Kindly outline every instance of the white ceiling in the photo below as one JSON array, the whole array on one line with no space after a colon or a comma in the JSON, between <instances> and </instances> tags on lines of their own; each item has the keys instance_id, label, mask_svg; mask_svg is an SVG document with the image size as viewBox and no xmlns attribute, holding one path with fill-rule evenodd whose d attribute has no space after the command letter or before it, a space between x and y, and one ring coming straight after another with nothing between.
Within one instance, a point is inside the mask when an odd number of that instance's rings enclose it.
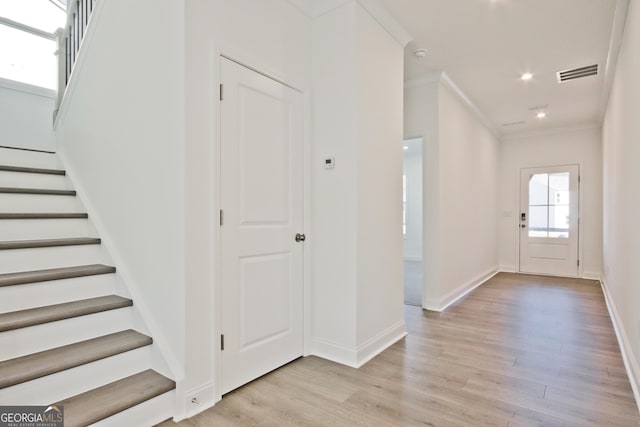
<instances>
[{"instance_id":1,"label":"white ceiling","mask_svg":"<svg viewBox=\"0 0 640 427\"><path fill-rule=\"evenodd\" d=\"M626 11L626 1L622 0L381 0L386 8L415 39L405 49L405 77L407 81L437 72L444 71L489 121L497 132L502 135L584 124L600 124L602 117L603 102L606 95L605 74L610 47L614 53L618 49L620 35L615 32L614 18L617 3L619 10ZM593 64L599 64L599 75L558 84L555 72ZM417 47L429 50L424 59L416 59L412 53ZM532 80L523 83L519 78L524 71L535 74ZM542 105L548 116L542 120L534 117ZM521 122L525 124L504 126L505 123Z\"/></svg>"}]
</instances>

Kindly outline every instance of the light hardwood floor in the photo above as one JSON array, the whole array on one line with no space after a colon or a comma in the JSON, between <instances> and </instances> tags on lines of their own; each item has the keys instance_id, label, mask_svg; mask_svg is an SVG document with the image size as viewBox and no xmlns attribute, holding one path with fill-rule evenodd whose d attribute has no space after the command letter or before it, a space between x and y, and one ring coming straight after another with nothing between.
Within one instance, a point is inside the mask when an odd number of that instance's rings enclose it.
<instances>
[{"instance_id":1,"label":"light hardwood floor","mask_svg":"<svg viewBox=\"0 0 640 427\"><path fill-rule=\"evenodd\" d=\"M590 281L501 273L443 313L426 312L417 307L406 306L408 336L359 369L353 369L314 357L299 359L225 396L215 407L179 424L185 426L543 426L640 426L640 417L624 367L601 289L596 282ZM162 427L176 425L168 420Z\"/></svg>"}]
</instances>

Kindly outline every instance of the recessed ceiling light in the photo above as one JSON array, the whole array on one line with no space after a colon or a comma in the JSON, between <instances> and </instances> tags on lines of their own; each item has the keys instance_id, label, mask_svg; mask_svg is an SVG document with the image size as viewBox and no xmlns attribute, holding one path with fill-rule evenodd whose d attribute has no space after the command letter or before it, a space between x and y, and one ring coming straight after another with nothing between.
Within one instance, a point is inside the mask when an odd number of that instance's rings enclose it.
<instances>
[{"instance_id":1,"label":"recessed ceiling light","mask_svg":"<svg viewBox=\"0 0 640 427\"><path fill-rule=\"evenodd\" d=\"M415 57L420 59L426 57L427 53L427 50L425 49L418 49L413 51L413 54Z\"/></svg>"},{"instance_id":2,"label":"recessed ceiling light","mask_svg":"<svg viewBox=\"0 0 640 427\"><path fill-rule=\"evenodd\" d=\"M542 111L538 113L537 113L536 117L539 119L542 119L546 117L546 113Z\"/></svg>"},{"instance_id":3,"label":"recessed ceiling light","mask_svg":"<svg viewBox=\"0 0 640 427\"><path fill-rule=\"evenodd\" d=\"M405 150L408 150L410 148L407 146L403 146L404 151Z\"/></svg>"},{"instance_id":4,"label":"recessed ceiling light","mask_svg":"<svg viewBox=\"0 0 640 427\"><path fill-rule=\"evenodd\" d=\"M531 80L533 78L533 74L528 72L523 74L522 73L521 78L520 76L521 80L526 81Z\"/></svg>"}]
</instances>

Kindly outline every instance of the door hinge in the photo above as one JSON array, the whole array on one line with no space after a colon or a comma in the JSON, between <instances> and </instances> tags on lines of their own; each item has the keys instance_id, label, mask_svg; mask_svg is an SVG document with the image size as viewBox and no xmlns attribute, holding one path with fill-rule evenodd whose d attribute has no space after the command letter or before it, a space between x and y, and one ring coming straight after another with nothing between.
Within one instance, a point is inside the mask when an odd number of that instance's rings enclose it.
<instances>
[{"instance_id":1,"label":"door hinge","mask_svg":"<svg viewBox=\"0 0 640 427\"><path fill-rule=\"evenodd\" d=\"M220 209L219 214L219 222L221 227L223 224L223 220L224 216L223 211L224 210Z\"/></svg>"},{"instance_id":2,"label":"door hinge","mask_svg":"<svg viewBox=\"0 0 640 427\"><path fill-rule=\"evenodd\" d=\"M578 183L582 182L581 181L581 177L579 174L578 179Z\"/></svg>"},{"instance_id":3,"label":"door hinge","mask_svg":"<svg viewBox=\"0 0 640 427\"><path fill-rule=\"evenodd\" d=\"M224 88L223 84L220 84L219 87L219 99L222 101L224 98Z\"/></svg>"},{"instance_id":4,"label":"door hinge","mask_svg":"<svg viewBox=\"0 0 640 427\"><path fill-rule=\"evenodd\" d=\"M580 264L580 262L578 259L577 261L577 265L579 268Z\"/></svg>"},{"instance_id":5,"label":"door hinge","mask_svg":"<svg viewBox=\"0 0 640 427\"><path fill-rule=\"evenodd\" d=\"M221 340L220 338L221 347L221 351L225 350L224 349L224 334L221 334Z\"/></svg>"}]
</instances>

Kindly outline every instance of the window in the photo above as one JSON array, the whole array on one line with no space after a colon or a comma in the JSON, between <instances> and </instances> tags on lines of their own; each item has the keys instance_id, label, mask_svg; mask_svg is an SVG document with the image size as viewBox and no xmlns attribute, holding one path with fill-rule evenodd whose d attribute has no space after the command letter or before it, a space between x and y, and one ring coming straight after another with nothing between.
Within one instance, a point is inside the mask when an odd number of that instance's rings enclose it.
<instances>
[{"instance_id":1,"label":"window","mask_svg":"<svg viewBox=\"0 0 640 427\"><path fill-rule=\"evenodd\" d=\"M50 0L1 0L0 8L0 77L7 79L52 89L56 89L57 63L55 55L56 45L53 35L56 29L65 25L66 13L58 3Z\"/></svg>"},{"instance_id":2,"label":"window","mask_svg":"<svg viewBox=\"0 0 640 427\"><path fill-rule=\"evenodd\" d=\"M570 200L569 183L569 172L562 173L536 174L532 176L529 182L529 237L569 238L569 225L570 211L569 204Z\"/></svg>"}]
</instances>

